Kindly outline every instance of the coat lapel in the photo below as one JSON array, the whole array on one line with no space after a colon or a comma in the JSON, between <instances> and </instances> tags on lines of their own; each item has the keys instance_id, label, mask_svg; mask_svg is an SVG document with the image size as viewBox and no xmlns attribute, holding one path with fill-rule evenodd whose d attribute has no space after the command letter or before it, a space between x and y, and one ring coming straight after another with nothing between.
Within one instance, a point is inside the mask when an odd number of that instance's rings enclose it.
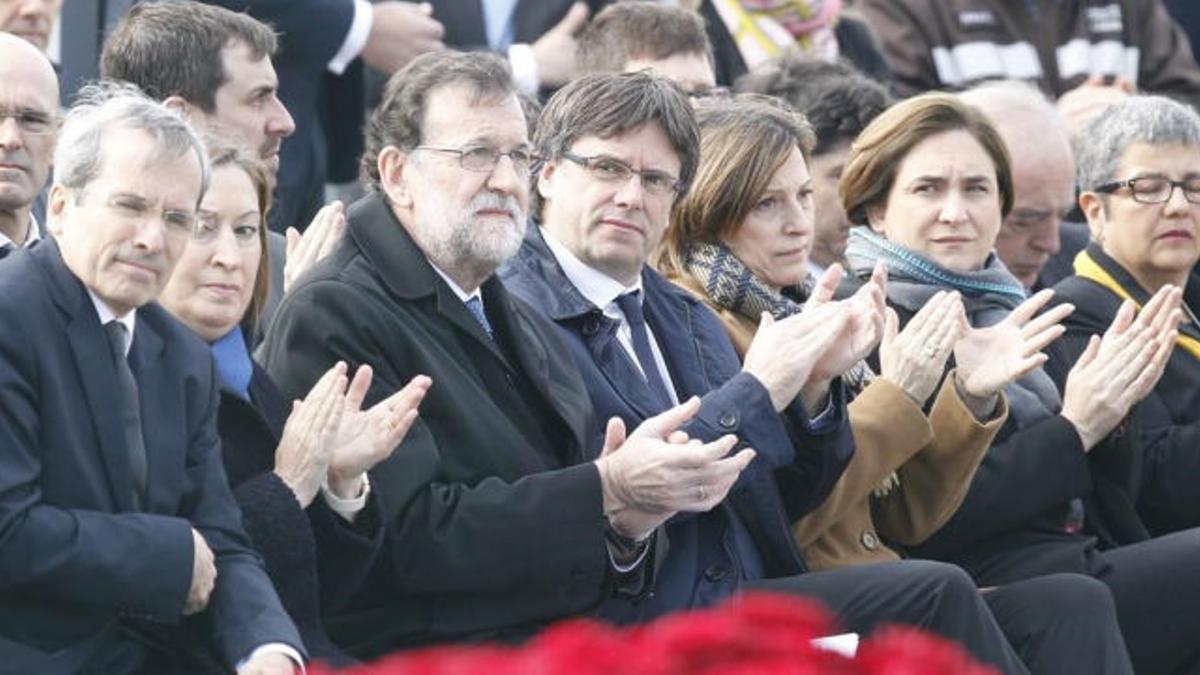
<instances>
[{"instance_id":1,"label":"coat lapel","mask_svg":"<svg viewBox=\"0 0 1200 675\"><path fill-rule=\"evenodd\" d=\"M691 318L686 312L673 308L663 289L649 273L643 273L643 286L645 293L644 311L647 323L653 332L667 366L678 399L683 400L694 394L704 394L711 388L707 385L704 364L695 348L696 342L691 327Z\"/></svg>"},{"instance_id":2,"label":"coat lapel","mask_svg":"<svg viewBox=\"0 0 1200 675\"><path fill-rule=\"evenodd\" d=\"M117 390L117 375L108 343L93 307L86 303L77 309L68 325L68 338L99 445L99 453L107 473L117 511L126 512L135 510L134 485L128 451L125 445L119 405L114 394Z\"/></svg>"},{"instance_id":3,"label":"coat lapel","mask_svg":"<svg viewBox=\"0 0 1200 675\"><path fill-rule=\"evenodd\" d=\"M165 450L177 448L189 441L184 436L188 425L181 413L188 408L181 402L176 405L163 405L167 401L173 401L184 394L170 384L169 375L172 369L165 361L165 343L154 322L147 319L148 309L139 310L139 317L130 351L130 361L138 386L143 436L147 457L147 493L145 497L146 510L152 512L173 511L173 506L159 499L169 495L176 496L184 492L184 486L179 484L185 473L185 453Z\"/></svg>"}]
</instances>

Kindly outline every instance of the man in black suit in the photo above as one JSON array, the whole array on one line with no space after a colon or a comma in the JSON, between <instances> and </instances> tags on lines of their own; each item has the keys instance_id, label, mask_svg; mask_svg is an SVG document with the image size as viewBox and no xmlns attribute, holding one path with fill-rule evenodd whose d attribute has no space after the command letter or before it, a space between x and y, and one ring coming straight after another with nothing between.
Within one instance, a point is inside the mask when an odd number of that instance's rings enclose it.
<instances>
[{"instance_id":1,"label":"man in black suit","mask_svg":"<svg viewBox=\"0 0 1200 675\"><path fill-rule=\"evenodd\" d=\"M40 225L32 215L31 208L40 193L49 173L55 142L58 90L57 78L51 65L44 55L31 44L11 34L0 33L0 259L16 247L26 246L41 238Z\"/></svg>"},{"instance_id":2,"label":"man in black suit","mask_svg":"<svg viewBox=\"0 0 1200 675\"><path fill-rule=\"evenodd\" d=\"M194 132L172 112L130 90L110 87L89 92L67 116L56 155L58 171L47 208L54 239L9 255L0 273L0 433L0 651L4 665L20 672L75 672L85 666L98 672L239 671L249 673L289 673L300 664L302 644L245 536L222 469L215 420L217 388L207 347L153 302L191 236L208 172L204 149Z\"/></svg>"},{"instance_id":3,"label":"man in black suit","mask_svg":"<svg viewBox=\"0 0 1200 675\"><path fill-rule=\"evenodd\" d=\"M333 362L372 365L375 375L367 401L379 401L419 373L434 380L416 423L394 454L371 471L371 487L383 505L388 530L385 551L371 582L348 612L328 624L336 640L361 655L372 655L404 645L455 639L524 637L553 619L588 612L618 594L636 596L651 590L659 526L678 511L705 511L722 499L755 453L747 448L727 457L737 439L726 435L704 444L673 433L698 407L692 401L648 420L627 436L619 420L608 424L604 438L591 437L592 410L584 383L551 324L508 294L493 272L518 249L525 226L532 159L525 117L506 64L493 54L444 52L422 56L394 77L368 128L365 168L375 189L352 208L344 242L284 297L266 344L265 366L287 396L307 390Z\"/></svg>"}]
</instances>

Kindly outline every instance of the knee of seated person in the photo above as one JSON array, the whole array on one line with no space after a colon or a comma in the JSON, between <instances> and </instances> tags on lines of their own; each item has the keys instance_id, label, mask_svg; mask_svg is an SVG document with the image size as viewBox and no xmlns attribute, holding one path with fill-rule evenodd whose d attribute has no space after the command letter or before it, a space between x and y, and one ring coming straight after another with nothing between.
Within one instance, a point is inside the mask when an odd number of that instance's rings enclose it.
<instances>
[{"instance_id":1,"label":"knee of seated person","mask_svg":"<svg viewBox=\"0 0 1200 675\"><path fill-rule=\"evenodd\" d=\"M906 559L895 564L899 578L898 583L915 585L926 584L945 590L965 591L971 593L977 593L977 586L968 573L956 565L937 561L929 560Z\"/></svg>"},{"instance_id":2,"label":"knee of seated person","mask_svg":"<svg viewBox=\"0 0 1200 675\"><path fill-rule=\"evenodd\" d=\"M1030 596L1038 598L1040 607L1044 610L1054 610L1054 613L1062 612L1072 616L1094 616L1115 611L1115 602L1108 586L1095 578L1082 574L1058 573L1029 579L1022 582Z\"/></svg>"}]
</instances>

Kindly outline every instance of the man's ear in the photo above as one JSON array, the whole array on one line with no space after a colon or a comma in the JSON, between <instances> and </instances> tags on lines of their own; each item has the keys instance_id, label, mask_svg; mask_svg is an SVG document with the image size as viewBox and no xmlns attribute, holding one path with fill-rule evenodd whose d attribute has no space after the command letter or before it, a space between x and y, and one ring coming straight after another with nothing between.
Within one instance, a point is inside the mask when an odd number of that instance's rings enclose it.
<instances>
[{"instance_id":1,"label":"man's ear","mask_svg":"<svg viewBox=\"0 0 1200 675\"><path fill-rule=\"evenodd\" d=\"M48 231L56 237L60 237L62 233L62 224L63 214L68 205L68 201L71 197L68 190L60 184L54 183L48 193L46 211L47 220L46 225Z\"/></svg>"},{"instance_id":2,"label":"man's ear","mask_svg":"<svg viewBox=\"0 0 1200 675\"><path fill-rule=\"evenodd\" d=\"M1078 202L1080 208L1087 220L1089 230L1092 240L1103 243L1104 226L1107 218L1103 197L1095 192L1085 191L1080 194Z\"/></svg>"},{"instance_id":3,"label":"man's ear","mask_svg":"<svg viewBox=\"0 0 1200 675\"><path fill-rule=\"evenodd\" d=\"M410 164L407 160L407 155L394 146L388 145L379 154L377 158L377 169L379 173L381 186L384 192L388 197L392 204L400 208L411 208L413 201L406 174Z\"/></svg>"},{"instance_id":4,"label":"man's ear","mask_svg":"<svg viewBox=\"0 0 1200 675\"><path fill-rule=\"evenodd\" d=\"M169 109L181 115L186 118L191 119L193 112L193 106L184 99L176 94L168 97L163 101L163 105Z\"/></svg>"},{"instance_id":5,"label":"man's ear","mask_svg":"<svg viewBox=\"0 0 1200 675\"><path fill-rule=\"evenodd\" d=\"M542 166L538 173L536 183L536 187L540 196L542 197L543 201L551 197L550 183L557 168L557 162L548 159Z\"/></svg>"}]
</instances>

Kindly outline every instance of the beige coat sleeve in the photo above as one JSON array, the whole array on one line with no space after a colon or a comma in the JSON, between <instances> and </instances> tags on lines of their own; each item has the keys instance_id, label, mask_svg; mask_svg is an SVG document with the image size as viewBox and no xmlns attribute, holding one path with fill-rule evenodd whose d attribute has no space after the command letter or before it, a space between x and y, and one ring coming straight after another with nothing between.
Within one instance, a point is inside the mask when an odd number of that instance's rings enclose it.
<instances>
[{"instance_id":1,"label":"beige coat sleeve","mask_svg":"<svg viewBox=\"0 0 1200 675\"><path fill-rule=\"evenodd\" d=\"M869 507L869 498L872 491L913 456L933 441L933 430L920 407L897 386L882 379L875 379L848 406L851 430L855 443L854 455L826 501L794 524L792 529L797 545L803 549L825 534L832 525L849 516L862 516Z\"/></svg>"},{"instance_id":2,"label":"beige coat sleeve","mask_svg":"<svg viewBox=\"0 0 1200 675\"><path fill-rule=\"evenodd\" d=\"M932 439L908 460L899 471L900 484L885 496L872 499L872 515L878 532L887 539L903 545L918 545L944 525L957 509L965 496L975 472L1008 414L1007 402L1003 395L999 398L997 414L986 423L980 423L960 399L952 371L945 379L929 415L929 422L932 432ZM887 419L874 422L887 426Z\"/></svg>"}]
</instances>

